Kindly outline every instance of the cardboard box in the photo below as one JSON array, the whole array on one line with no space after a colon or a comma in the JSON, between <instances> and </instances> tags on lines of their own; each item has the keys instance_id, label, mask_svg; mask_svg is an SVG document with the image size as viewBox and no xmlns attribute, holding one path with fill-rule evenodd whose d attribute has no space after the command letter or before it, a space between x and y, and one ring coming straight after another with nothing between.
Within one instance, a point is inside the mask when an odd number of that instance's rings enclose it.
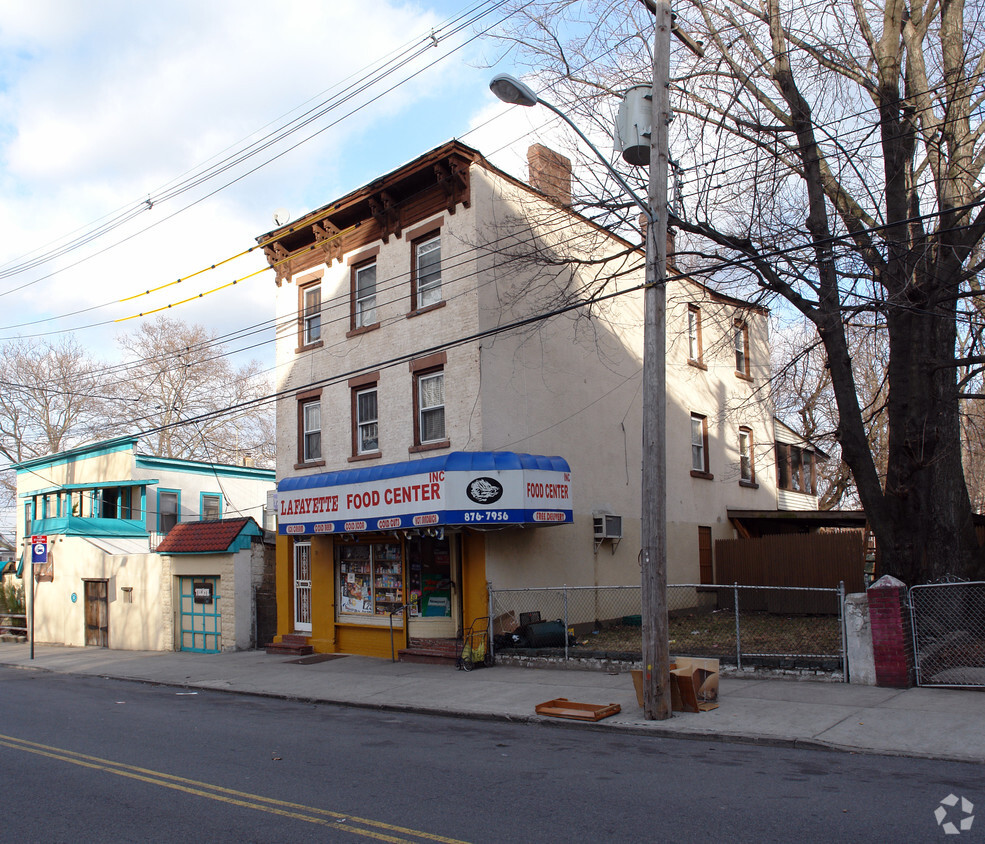
<instances>
[{"instance_id":1,"label":"cardboard box","mask_svg":"<svg viewBox=\"0 0 985 844\"><path fill-rule=\"evenodd\" d=\"M677 668L671 671L672 681L677 687L683 712L702 712L717 708L719 677L719 659L677 657Z\"/></svg>"},{"instance_id":2,"label":"cardboard box","mask_svg":"<svg viewBox=\"0 0 985 844\"><path fill-rule=\"evenodd\" d=\"M494 635L513 633L518 629L519 625L515 611L510 610L495 617L493 621L493 631Z\"/></svg>"},{"instance_id":3,"label":"cardboard box","mask_svg":"<svg viewBox=\"0 0 985 844\"><path fill-rule=\"evenodd\" d=\"M704 712L717 708L719 677L719 659L713 659L680 657L675 661L670 663L670 687L673 711L692 712ZM642 670L632 670L632 675L639 706L644 706L643 675Z\"/></svg>"}]
</instances>

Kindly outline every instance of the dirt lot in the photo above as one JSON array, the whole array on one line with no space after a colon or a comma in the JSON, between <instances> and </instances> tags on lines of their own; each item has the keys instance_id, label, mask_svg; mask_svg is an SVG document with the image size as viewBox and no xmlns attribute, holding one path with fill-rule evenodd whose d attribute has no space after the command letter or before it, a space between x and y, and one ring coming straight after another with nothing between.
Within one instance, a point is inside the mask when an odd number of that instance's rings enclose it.
<instances>
[{"instance_id":1,"label":"dirt lot","mask_svg":"<svg viewBox=\"0 0 985 844\"><path fill-rule=\"evenodd\" d=\"M839 655L842 647L839 620L834 616L787 616L765 613L741 613L740 618L741 647L743 655L766 654ZM670 619L670 652L691 655L734 655L736 650L736 619L731 610L689 615L676 615ZM594 651L627 652L638 653L642 650L640 626L623 625L606 628L577 638L578 645Z\"/></svg>"}]
</instances>

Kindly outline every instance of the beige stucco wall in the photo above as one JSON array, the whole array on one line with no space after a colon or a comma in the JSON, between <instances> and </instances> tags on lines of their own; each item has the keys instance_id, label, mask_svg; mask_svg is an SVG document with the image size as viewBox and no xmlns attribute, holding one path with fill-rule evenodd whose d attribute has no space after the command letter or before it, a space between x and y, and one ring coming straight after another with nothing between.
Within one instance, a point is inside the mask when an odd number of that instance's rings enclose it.
<instances>
[{"instance_id":1,"label":"beige stucco wall","mask_svg":"<svg viewBox=\"0 0 985 844\"><path fill-rule=\"evenodd\" d=\"M161 558L155 554L109 555L82 539L73 537L57 537L49 549L49 558L53 565L54 581L36 583L35 634L37 642L81 646L85 645L85 591L83 578L108 580L108 646L115 649L134 650L168 650L171 646L161 622L167 603L166 596L162 593ZM132 588L132 603L124 602L124 587Z\"/></svg>"},{"instance_id":2,"label":"beige stucco wall","mask_svg":"<svg viewBox=\"0 0 985 844\"><path fill-rule=\"evenodd\" d=\"M408 320L410 245L403 237L377 244L380 329L346 339L349 322L349 265L318 266L277 289L278 388L293 393L278 403L278 478L412 459L412 378L405 361L380 371L379 394L381 460L352 463L349 376L384 361L553 309L590 290L628 289L642 283L644 256L512 183L473 165L470 207L442 217L442 285L446 306ZM499 588L561 584L634 584L639 582L643 296L637 291L600 303L589 312L577 311L449 349L445 374L446 426L452 450L504 450L562 456L572 467L574 524L507 530L486 534L487 577ZM668 446L668 577L671 582L698 581L698 525L711 527L713 539L733 537L726 508L773 508L776 500L772 456L772 414L767 400L768 356L767 317L764 311L738 311L735 304L684 280L668 284L667 442ZM322 444L325 466L297 470L297 405L293 392L332 378L322 392ZM323 348L297 353L298 281L321 273L323 304L331 303L322 320ZM711 480L690 477L690 413L708 415ZM686 315L689 301L703 308L706 371L687 364ZM738 313L749 321L752 382L736 378L730 328ZM758 489L739 487L738 426L753 428ZM599 511L622 515L624 535L614 554L608 541L595 554L592 515ZM590 258L573 279L566 264L531 261L534 256Z\"/></svg>"},{"instance_id":3,"label":"beige stucco wall","mask_svg":"<svg viewBox=\"0 0 985 844\"><path fill-rule=\"evenodd\" d=\"M487 573L497 587L568 584L631 584L639 581L643 314L642 292L634 291L597 305L591 310L561 315L533 326L482 341L483 450L507 449L561 455L572 465L574 525L503 532L487 538ZM711 527L713 540L734 536L726 509L775 508L776 497L772 450L772 414L768 399L768 329L765 311L745 309L686 280L670 280L667 295L667 511L668 579L672 582L698 582L698 525ZM572 278L552 264L511 261L491 252L479 262L480 322L483 328L548 310L589 289L626 290L643 282L643 255L631 255L636 270L627 274L625 247L576 222L562 212L511 184L474 170L473 191L478 241L515 242L515 254L587 257L592 260ZM691 412L708 416L710 479L691 477ZM687 305L697 304L702 311L705 370L687 364ZM622 515L624 536L614 551L607 541L595 554L592 517L597 511ZM738 427L752 428L758 489L739 485ZM737 317L748 324L752 381L736 377L732 325Z\"/></svg>"},{"instance_id":4,"label":"beige stucco wall","mask_svg":"<svg viewBox=\"0 0 985 844\"><path fill-rule=\"evenodd\" d=\"M59 485L85 483L98 483L110 478L117 480L128 480L132 478L133 464L133 452L130 448L110 453L86 457L63 463L55 463L39 471L23 472L18 477L19 492L27 492Z\"/></svg>"},{"instance_id":5,"label":"beige stucco wall","mask_svg":"<svg viewBox=\"0 0 985 844\"><path fill-rule=\"evenodd\" d=\"M377 243L377 303L380 328L348 339L350 268L370 247L364 247L346 256L345 264L319 265L282 284L277 290L277 390L303 391L313 386L321 387L322 454L326 464L310 471L330 471L367 463L349 463L352 452L350 376L379 369L378 404L381 459L375 462L391 463L413 459L413 378L406 359L388 366L389 361L411 355L450 339L467 335L477 330L476 297L473 278L472 212L460 207L454 215L438 214L413 227L426 227L429 222L441 221L443 307L408 318L410 309L409 276L412 249L407 239L391 237L388 244ZM478 351L474 344L448 349L445 367L446 431L453 451L474 448L478 435ZM297 353L298 281L322 274L322 347ZM292 396L277 403L277 477L307 472L297 469L297 401Z\"/></svg>"}]
</instances>

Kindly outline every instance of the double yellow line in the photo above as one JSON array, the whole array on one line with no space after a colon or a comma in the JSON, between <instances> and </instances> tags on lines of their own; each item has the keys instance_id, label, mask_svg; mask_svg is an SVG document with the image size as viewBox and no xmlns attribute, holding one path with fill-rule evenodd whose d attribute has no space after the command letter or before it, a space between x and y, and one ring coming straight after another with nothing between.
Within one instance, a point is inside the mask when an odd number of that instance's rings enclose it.
<instances>
[{"instance_id":1,"label":"double yellow line","mask_svg":"<svg viewBox=\"0 0 985 844\"><path fill-rule=\"evenodd\" d=\"M320 825L357 835L382 841L399 843L424 841L445 844L466 844L459 840L333 811L265 797L177 776L7 736L0 734L0 746L37 755L208 799L287 818Z\"/></svg>"}]
</instances>

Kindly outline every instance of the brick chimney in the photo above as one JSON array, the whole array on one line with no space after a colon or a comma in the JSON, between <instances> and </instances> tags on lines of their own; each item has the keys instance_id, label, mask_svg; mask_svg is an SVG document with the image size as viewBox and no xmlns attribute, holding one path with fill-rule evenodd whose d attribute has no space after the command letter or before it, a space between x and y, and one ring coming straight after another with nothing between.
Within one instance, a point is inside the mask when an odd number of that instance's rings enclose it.
<instances>
[{"instance_id":1,"label":"brick chimney","mask_svg":"<svg viewBox=\"0 0 985 844\"><path fill-rule=\"evenodd\" d=\"M529 184L562 206L571 206L571 178L572 168L570 159L540 144L533 144L528 149Z\"/></svg>"}]
</instances>

